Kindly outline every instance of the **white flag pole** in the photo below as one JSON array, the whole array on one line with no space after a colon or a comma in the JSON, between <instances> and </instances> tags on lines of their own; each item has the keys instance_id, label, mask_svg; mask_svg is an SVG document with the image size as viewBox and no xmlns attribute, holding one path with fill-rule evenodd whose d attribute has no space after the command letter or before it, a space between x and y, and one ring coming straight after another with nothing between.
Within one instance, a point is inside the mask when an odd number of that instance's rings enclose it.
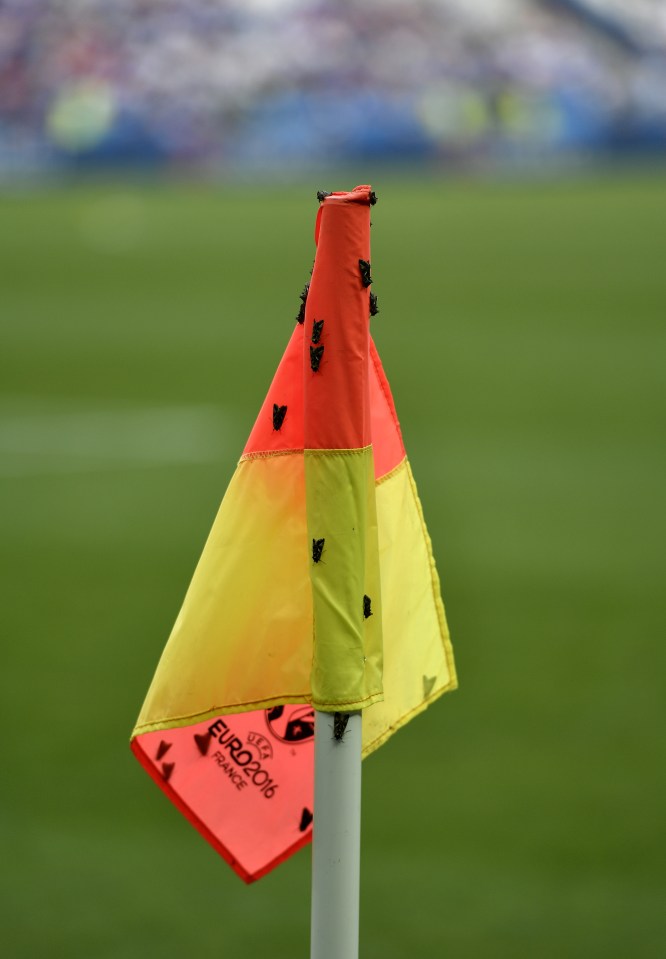
<instances>
[{"instance_id":1,"label":"white flag pole","mask_svg":"<svg viewBox=\"0 0 666 959\"><path fill-rule=\"evenodd\" d=\"M361 712L334 714L315 711L315 779L312 868L311 959L358 959L359 939L361 770L361 741L362 719ZM341 735L341 727L346 718L348 722Z\"/></svg>"}]
</instances>

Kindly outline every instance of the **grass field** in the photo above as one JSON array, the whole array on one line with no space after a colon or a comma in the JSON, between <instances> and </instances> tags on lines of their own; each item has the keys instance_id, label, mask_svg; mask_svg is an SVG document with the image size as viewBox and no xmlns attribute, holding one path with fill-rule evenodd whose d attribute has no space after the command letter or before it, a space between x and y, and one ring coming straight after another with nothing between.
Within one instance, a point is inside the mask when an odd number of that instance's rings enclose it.
<instances>
[{"instance_id":1,"label":"grass field","mask_svg":"<svg viewBox=\"0 0 666 959\"><path fill-rule=\"evenodd\" d=\"M373 273L381 311L372 328L391 382L438 562L460 673L460 689L413 722L364 765L361 955L366 959L438 956L466 959L651 959L666 955L666 764L664 592L664 319L666 315L666 177L653 175L525 184L387 178L374 184L381 201L373 211ZM3 588L1 954L8 959L175 959L182 956L288 959L309 954L309 851L305 851L253 887L245 887L161 795L128 752L129 733L216 510L290 332L313 255L314 191L329 184L278 187L90 185L0 197L2 320L0 431Z\"/></svg>"}]
</instances>

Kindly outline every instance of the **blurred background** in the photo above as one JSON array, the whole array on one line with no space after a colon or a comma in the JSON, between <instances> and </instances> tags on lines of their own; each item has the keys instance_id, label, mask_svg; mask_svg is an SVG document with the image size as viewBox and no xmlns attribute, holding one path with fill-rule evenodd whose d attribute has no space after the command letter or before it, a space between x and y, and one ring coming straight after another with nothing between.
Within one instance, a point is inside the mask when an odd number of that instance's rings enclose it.
<instances>
[{"instance_id":1,"label":"blurred background","mask_svg":"<svg viewBox=\"0 0 666 959\"><path fill-rule=\"evenodd\" d=\"M309 942L309 849L246 888L157 790L129 753L129 734L228 481L294 324L312 260L316 192L371 182L380 199L373 211L373 274L380 310L371 327L389 377L435 550L456 653L461 687L406 727L364 765L361 955L367 959L441 955L465 959L661 959L666 953L664 542L664 328L666 281L666 6L663 0L476 0L350 0L344 3L265 0L0 0L0 565L3 588L2 747L0 910L3 955L15 959L119 959L306 956Z\"/></svg>"},{"instance_id":2,"label":"blurred background","mask_svg":"<svg viewBox=\"0 0 666 959\"><path fill-rule=\"evenodd\" d=\"M116 166L218 171L270 171L288 165L292 172L351 159L434 161L456 165L500 163L515 165L602 152L648 153L666 148L666 4L659 0L485 0L345 0L114 0L2 0L0 7L0 171L4 177L34 176L49 171Z\"/></svg>"}]
</instances>

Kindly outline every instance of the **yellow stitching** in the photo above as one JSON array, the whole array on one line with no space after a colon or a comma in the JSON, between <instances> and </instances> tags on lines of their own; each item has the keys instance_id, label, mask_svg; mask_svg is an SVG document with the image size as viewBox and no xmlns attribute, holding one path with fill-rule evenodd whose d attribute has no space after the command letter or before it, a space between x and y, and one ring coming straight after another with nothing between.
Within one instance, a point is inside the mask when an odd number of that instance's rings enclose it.
<instances>
[{"instance_id":1,"label":"yellow stitching","mask_svg":"<svg viewBox=\"0 0 666 959\"><path fill-rule=\"evenodd\" d=\"M189 725L194 721L201 722L220 714L231 714L246 711L251 711L250 707L257 709L268 708L273 705L282 704L310 703L311 697L309 693L282 696L278 695L260 700L234 704L220 705L197 713L137 724L132 735L133 739L137 735L147 732Z\"/></svg>"},{"instance_id":2,"label":"yellow stitching","mask_svg":"<svg viewBox=\"0 0 666 959\"><path fill-rule=\"evenodd\" d=\"M293 454L326 454L363 452L371 448L371 446L349 450L306 450L302 449L269 451L253 452L243 455L238 462L238 466L247 461L288 455ZM406 454L399 464L375 480L375 485L378 486L392 478L405 468L407 460Z\"/></svg>"},{"instance_id":3,"label":"yellow stitching","mask_svg":"<svg viewBox=\"0 0 666 959\"><path fill-rule=\"evenodd\" d=\"M294 454L301 454L305 451L302 449L284 449L286 450L263 451L252 452L245 454L243 454L238 462L238 465L246 461L265 458L289 455Z\"/></svg>"},{"instance_id":4,"label":"yellow stitching","mask_svg":"<svg viewBox=\"0 0 666 959\"><path fill-rule=\"evenodd\" d=\"M392 478L405 468L407 462L406 455L400 463L387 473L375 480L375 485L378 486L388 480Z\"/></svg>"},{"instance_id":5,"label":"yellow stitching","mask_svg":"<svg viewBox=\"0 0 666 959\"><path fill-rule=\"evenodd\" d=\"M188 715L138 724L133 731L131 738L151 732L192 725L196 722L201 722L219 715L231 715L247 711L269 708L275 705L308 703L323 711L335 711L339 706L357 705L362 708L375 702L384 694L380 692L370 694L362 699L355 699L347 701L337 701L333 703L314 703L311 693L286 696L278 695L255 701L217 706L207 710Z\"/></svg>"},{"instance_id":6,"label":"yellow stitching","mask_svg":"<svg viewBox=\"0 0 666 959\"><path fill-rule=\"evenodd\" d=\"M422 700L414 707L404 714L391 725L382 731L383 732L368 743L364 744L362 750L363 759L378 748L416 715L425 710L434 701L447 692L457 689L457 681L454 675L447 684L439 688L430 694L427 698Z\"/></svg>"},{"instance_id":7,"label":"yellow stitching","mask_svg":"<svg viewBox=\"0 0 666 959\"><path fill-rule=\"evenodd\" d=\"M372 450L372 444L370 444L361 448L347 448L315 449L305 448L304 453L308 456L316 456L351 455L361 453L366 453Z\"/></svg>"},{"instance_id":8,"label":"yellow stitching","mask_svg":"<svg viewBox=\"0 0 666 959\"><path fill-rule=\"evenodd\" d=\"M304 449L295 449L251 452L243 455L238 462L239 466L243 461L296 454L321 455L345 455L359 453L364 453L372 449L372 443L364 447L356 448Z\"/></svg>"}]
</instances>

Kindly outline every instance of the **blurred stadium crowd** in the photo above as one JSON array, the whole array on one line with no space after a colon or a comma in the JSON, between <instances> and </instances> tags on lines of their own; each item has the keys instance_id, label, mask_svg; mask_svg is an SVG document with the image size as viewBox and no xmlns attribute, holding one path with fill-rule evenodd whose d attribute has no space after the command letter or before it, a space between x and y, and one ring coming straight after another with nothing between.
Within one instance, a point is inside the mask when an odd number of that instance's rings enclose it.
<instances>
[{"instance_id":1,"label":"blurred stadium crowd","mask_svg":"<svg viewBox=\"0 0 666 959\"><path fill-rule=\"evenodd\" d=\"M450 163L480 161L536 162L573 151L666 151L666 4L659 0L347 0L89 0L0 0L0 173L38 172L60 166L163 164L232 169L289 167L364 157L395 159L439 158Z\"/></svg>"}]
</instances>

